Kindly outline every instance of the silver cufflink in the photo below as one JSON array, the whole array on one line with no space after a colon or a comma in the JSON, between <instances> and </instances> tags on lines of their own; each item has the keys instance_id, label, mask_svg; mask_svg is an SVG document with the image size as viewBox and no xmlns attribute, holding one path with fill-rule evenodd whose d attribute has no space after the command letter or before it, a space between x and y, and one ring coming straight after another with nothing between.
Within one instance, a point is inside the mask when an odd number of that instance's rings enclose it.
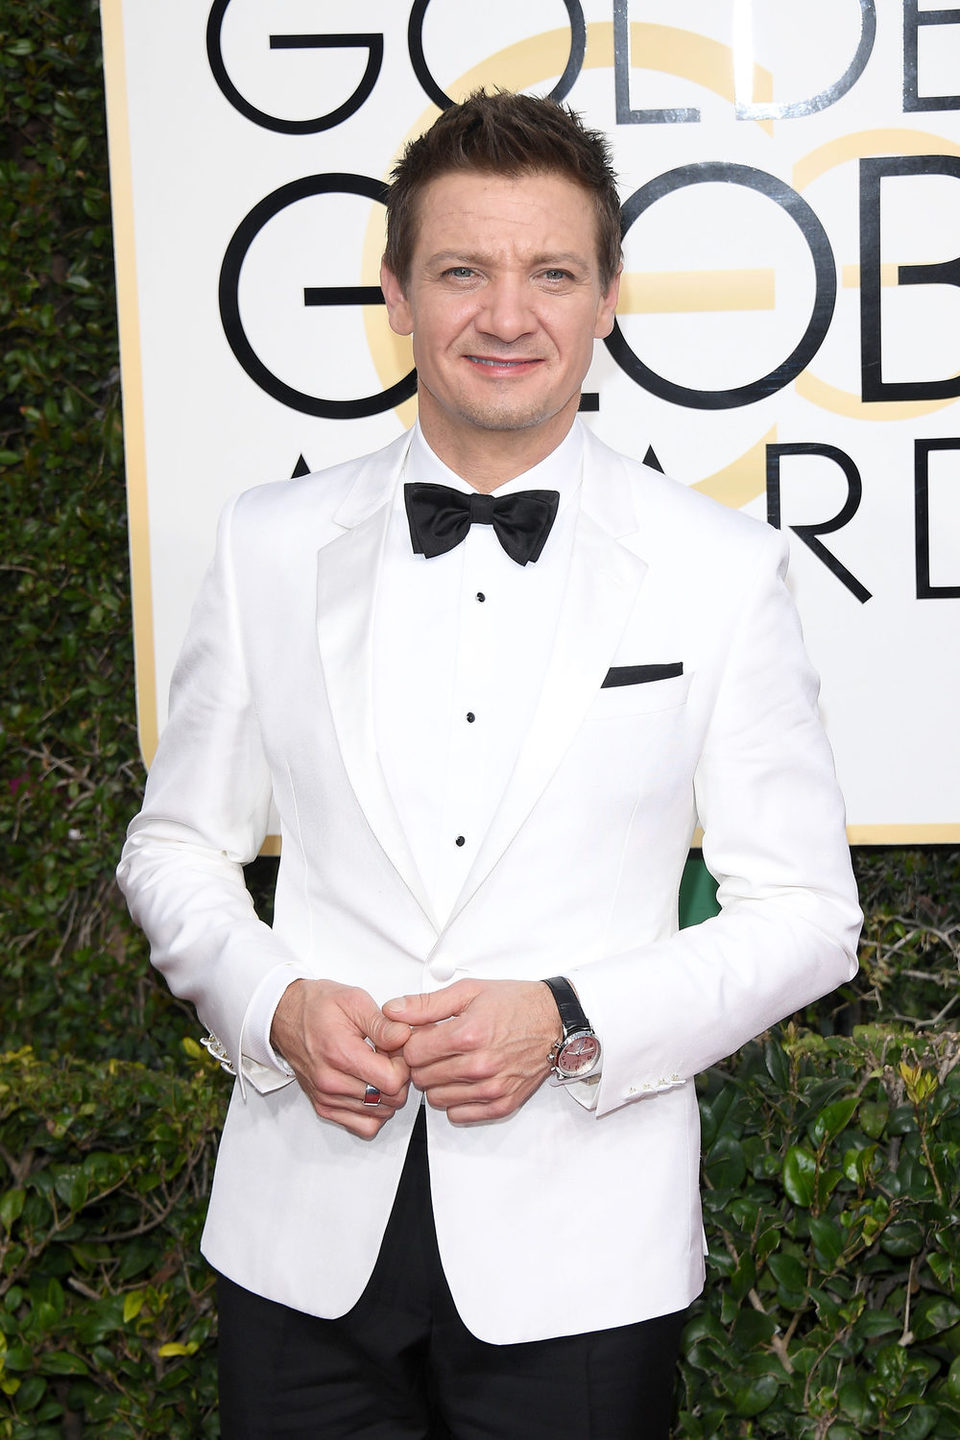
<instances>
[{"instance_id":1,"label":"silver cufflink","mask_svg":"<svg viewBox=\"0 0 960 1440\"><path fill-rule=\"evenodd\" d=\"M212 1032L202 1038L200 1043L220 1065L221 1069L235 1078L237 1073L230 1060L224 1045Z\"/></svg>"}]
</instances>

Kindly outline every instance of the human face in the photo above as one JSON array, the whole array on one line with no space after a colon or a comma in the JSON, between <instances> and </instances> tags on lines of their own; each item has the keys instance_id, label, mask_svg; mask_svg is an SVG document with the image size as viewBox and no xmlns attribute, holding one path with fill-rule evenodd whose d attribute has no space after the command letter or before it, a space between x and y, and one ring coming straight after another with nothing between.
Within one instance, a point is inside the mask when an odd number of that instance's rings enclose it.
<instances>
[{"instance_id":1,"label":"human face","mask_svg":"<svg viewBox=\"0 0 960 1440\"><path fill-rule=\"evenodd\" d=\"M451 451L462 457L500 437L522 436L523 447L548 453L563 438L577 411L581 386L591 361L594 339L606 336L612 328L619 276L605 290L600 280L595 213L589 193L573 181L554 173L507 176L456 172L438 177L426 187L419 206L419 228L405 285L384 267L380 276L392 329L411 336L419 380L419 417L427 440L449 464Z\"/></svg>"}]
</instances>

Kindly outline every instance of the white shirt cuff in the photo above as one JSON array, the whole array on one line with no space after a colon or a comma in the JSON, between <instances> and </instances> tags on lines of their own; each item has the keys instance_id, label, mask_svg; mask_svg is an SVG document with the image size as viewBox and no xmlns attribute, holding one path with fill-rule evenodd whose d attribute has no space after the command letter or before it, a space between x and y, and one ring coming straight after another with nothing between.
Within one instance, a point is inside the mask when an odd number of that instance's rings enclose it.
<instances>
[{"instance_id":1,"label":"white shirt cuff","mask_svg":"<svg viewBox=\"0 0 960 1440\"><path fill-rule=\"evenodd\" d=\"M244 1058L265 1066L271 1067L291 1078L295 1074L284 1058L275 1051L270 1041L270 1034L275 1011L284 992L295 980L315 978L310 973L292 964L283 964L272 969L259 983L248 1005L242 1028L242 1051Z\"/></svg>"}]
</instances>

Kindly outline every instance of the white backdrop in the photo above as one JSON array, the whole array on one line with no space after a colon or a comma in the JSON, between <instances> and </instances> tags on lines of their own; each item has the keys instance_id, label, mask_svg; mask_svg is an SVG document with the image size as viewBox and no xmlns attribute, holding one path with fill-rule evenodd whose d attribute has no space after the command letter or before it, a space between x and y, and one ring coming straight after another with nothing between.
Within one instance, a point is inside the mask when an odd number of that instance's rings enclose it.
<instances>
[{"instance_id":1,"label":"white backdrop","mask_svg":"<svg viewBox=\"0 0 960 1440\"><path fill-rule=\"evenodd\" d=\"M960 688L960 215L960 98L950 93L960 69L960 26L950 11L920 12L912 0L618 0L352 0L349 9L326 0L102 0L118 271L141 744L149 761L165 716L167 683L225 498L242 488L375 449L413 421L410 346L390 334L376 285L383 234L380 189L402 144L478 83L556 93L611 136L628 223L619 331L598 349L586 386L586 421L606 441L642 459L650 448L668 474L790 531L792 578L848 805L851 839L867 842L960 840L960 790L956 714Z\"/></svg>"}]
</instances>

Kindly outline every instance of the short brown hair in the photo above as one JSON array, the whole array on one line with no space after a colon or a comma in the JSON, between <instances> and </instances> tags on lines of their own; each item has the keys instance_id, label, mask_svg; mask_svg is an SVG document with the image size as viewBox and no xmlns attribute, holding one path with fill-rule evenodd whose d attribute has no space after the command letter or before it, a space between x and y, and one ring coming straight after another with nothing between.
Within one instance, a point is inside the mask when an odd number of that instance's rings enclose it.
<instances>
[{"instance_id":1,"label":"short brown hair","mask_svg":"<svg viewBox=\"0 0 960 1440\"><path fill-rule=\"evenodd\" d=\"M575 182L592 196L596 207L598 257L601 281L605 289L616 274L621 258L621 221L619 200L606 137L600 132L586 129L576 113L550 99L503 91L488 93L480 88L461 103L446 108L430 129L408 145L392 173L386 202L387 220L386 265L403 285L407 282L417 231L419 201L428 183L447 173L470 171L514 177L526 174L556 173Z\"/></svg>"}]
</instances>

